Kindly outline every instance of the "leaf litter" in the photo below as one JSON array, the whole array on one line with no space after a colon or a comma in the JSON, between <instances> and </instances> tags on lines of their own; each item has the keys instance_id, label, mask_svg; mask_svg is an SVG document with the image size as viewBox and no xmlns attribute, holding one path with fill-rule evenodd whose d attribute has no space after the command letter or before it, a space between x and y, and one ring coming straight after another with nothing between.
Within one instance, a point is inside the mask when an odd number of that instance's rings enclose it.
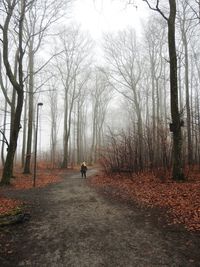
<instances>
[{"instance_id":1,"label":"leaf litter","mask_svg":"<svg viewBox=\"0 0 200 267\"><path fill-rule=\"evenodd\" d=\"M3 191L12 189L13 190L27 190L33 188L33 175L29 174L20 174L18 173L16 178L12 179L11 180L11 185L7 186L0 187L0 216L3 216L11 213L16 210L21 208L25 203L19 200L6 197L2 196ZM37 177L35 185L36 188L43 187L47 186L48 184L60 182L61 181L61 177L59 175L60 172L58 170L48 171L44 171L44 169L41 173L37 174Z\"/></svg>"},{"instance_id":2,"label":"leaf litter","mask_svg":"<svg viewBox=\"0 0 200 267\"><path fill-rule=\"evenodd\" d=\"M114 191L116 195L121 197L123 199L136 201L137 203L145 205L151 207L158 207L166 209L171 221L169 224L183 224L188 230L193 231L200 231L200 175L193 175L193 178L181 183L173 181L169 178L164 181L160 180L155 174L147 172L149 173L141 173L132 177L118 174L114 176L110 176L103 173L94 177L90 181L91 185L97 187L106 188L110 187L115 189Z\"/></svg>"}]
</instances>

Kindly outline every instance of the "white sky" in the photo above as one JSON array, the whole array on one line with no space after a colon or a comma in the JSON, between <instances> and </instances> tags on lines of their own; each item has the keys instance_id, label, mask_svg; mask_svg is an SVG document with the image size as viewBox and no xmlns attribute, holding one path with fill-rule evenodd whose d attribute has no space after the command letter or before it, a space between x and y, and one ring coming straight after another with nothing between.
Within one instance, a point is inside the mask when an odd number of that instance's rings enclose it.
<instances>
[{"instance_id":1,"label":"white sky","mask_svg":"<svg viewBox=\"0 0 200 267\"><path fill-rule=\"evenodd\" d=\"M136 9L133 4L127 4L125 3L131 0L76 0L74 5L74 9L72 14L72 19L75 20L82 25L82 28L89 31L91 35L94 39L100 39L103 32L107 32L120 30L125 28L129 26L132 26L139 32L141 28L141 20L148 17L148 9L142 1L134 0L140 2L140 3ZM133 0L130 1L133 2Z\"/></svg>"}]
</instances>

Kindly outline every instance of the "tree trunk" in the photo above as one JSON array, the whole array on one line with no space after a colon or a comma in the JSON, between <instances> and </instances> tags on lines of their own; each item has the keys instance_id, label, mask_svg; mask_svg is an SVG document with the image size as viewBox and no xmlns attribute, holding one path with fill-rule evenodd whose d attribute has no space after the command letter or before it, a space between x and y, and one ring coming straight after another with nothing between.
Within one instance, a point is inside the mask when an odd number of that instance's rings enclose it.
<instances>
[{"instance_id":1,"label":"tree trunk","mask_svg":"<svg viewBox=\"0 0 200 267\"><path fill-rule=\"evenodd\" d=\"M64 109L65 107L64 114L64 137L63 135L64 141L63 139L64 144L63 144L64 146L63 155L62 168L67 168L68 164L68 142L67 138L68 128L68 94L67 96L68 92L66 90L65 93L65 102L64 107L65 105Z\"/></svg>"},{"instance_id":2,"label":"tree trunk","mask_svg":"<svg viewBox=\"0 0 200 267\"><path fill-rule=\"evenodd\" d=\"M185 178L183 171L182 160L182 141L181 126L180 115L178 105L178 97L177 74L177 58L176 54L175 35L175 29L176 7L176 1L174 0L169 0L170 6L170 13L168 21L168 44L169 48L170 68L170 80L171 112L172 121L173 141L173 165L172 178L175 180L184 180Z\"/></svg>"},{"instance_id":3,"label":"tree trunk","mask_svg":"<svg viewBox=\"0 0 200 267\"><path fill-rule=\"evenodd\" d=\"M21 163L23 169L24 167L25 161L25 157L26 141L27 125L27 104L28 98L26 93L25 101L24 114L23 130L23 135L22 148Z\"/></svg>"},{"instance_id":4,"label":"tree trunk","mask_svg":"<svg viewBox=\"0 0 200 267\"><path fill-rule=\"evenodd\" d=\"M24 94L22 90L20 93L18 93L16 110L14 118L14 126L11 133L9 146L4 168L2 177L1 184L9 184L12 176L13 165L14 157L17 145L18 136L20 128L20 121L23 103L23 96Z\"/></svg>"},{"instance_id":5,"label":"tree trunk","mask_svg":"<svg viewBox=\"0 0 200 267\"><path fill-rule=\"evenodd\" d=\"M154 60L155 59L151 58L151 69L152 91L152 96L151 94L152 100L152 153L151 158L152 156L151 162L152 160L152 165L154 168L155 164L155 155L156 133L156 124L155 105L156 105L155 102L155 65Z\"/></svg>"},{"instance_id":6,"label":"tree trunk","mask_svg":"<svg viewBox=\"0 0 200 267\"><path fill-rule=\"evenodd\" d=\"M4 108L5 112L4 113L3 124L3 128L2 130L5 135L6 129L7 114L7 102L5 98L5 104ZM5 163L4 152L5 143L3 138L1 150L1 155L2 165L4 166Z\"/></svg>"},{"instance_id":7,"label":"tree trunk","mask_svg":"<svg viewBox=\"0 0 200 267\"><path fill-rule=\"evenodd\" d=\"M181 67L182 69L181 63L182 65L181 60L181 56L178 57L179 66L178 71L179 69L178 74L178 79L179 83L178 81L179 95L179 101L180 111L182 114L183 110L183 104L182 95L182 91L181 76Z\"/></svg>"},{"instance_id":8,"label":"tree trunk","mask_svg":"<svg viewBox=\"0 0 200 267\"><path fill-rule=\"evenodd\" d=\"M32 142L33 126L33 105L34 97L33 99L34 93L33 94L34 82L34 59L33 44L33 40L31 40L29 50L29 99L28 122L28 127L27 146L26 157L24 167L24 173L27 174L31 173L30 167L31 163Z\"/></svg>"},{"instance_id":9,"label":"tree trunk","mask_svg":"<svg viewBox=\"0 0 200 267\"><path fill-rule=\"evenodd\" d=\"M96 101L94 108L93 114L92 127L92 143L91 147L90 152L89 164L92 165L94 163L95 151L96 135L96 127L97 121L96 123L97 118L97 115L98 105Z\"/></svg>"},{"instance_id":10,"label":"tree trunk","mask_svg":"<svg viewBox=\"0 0 200 267\"><path fill-rule=\"evenodd\" d=\"M187 120L187 127L188 151L188 163L189 165L192 164L193 160L193 152L192 145L191 128L191 113L190 108L189 91L189 73L188 52L188 47L186 37L185 35L184 41L185 40L184 44L185 52L185 80L186 98L186 102Z\"/></svg>"},{"instance_id":11,"label":"tree trunk","mask_svg":"<svg viewBox=\"0 0 200 267\"><path fill-rule=\"evenodd\" d=\"M80 99L77 104L77 133L76 138L77 154L77 163L80 164L81 160L81 122L80 118L81 114L80 107Z\"/></svg>"},{"instance_id":12,"label":"tree trunk","mask_svg":"<svg viewBox=\"0 0 200 267\"><path fill-rule=\"evenodd\" d=\"M23 61L24 51L22 46L23 38L23 26L25 14L25 1L21 2L18 30L19 30L18 35L18 46L19 52L17 52L18 56L18 73L19 83L17 80L15 75L13 74L9 60L8 51L8 38L9 26L11 18L13 14L13 11L15 7L15 2L11 5L8 6L7 17L6 17L3 29L3 59L6 70L7 75L13 87L13 90L17 92L17 103L15 111L13 115L13 126L11 130L10 137L10 142L8 147L8 151L2 176L1 184L9 184L12 177L13 167L14 156L16 151L18 136L21 126L20 122L23 105L24 96L23 85L24 84L23 77Z\"/></svg>"}]
</instances>

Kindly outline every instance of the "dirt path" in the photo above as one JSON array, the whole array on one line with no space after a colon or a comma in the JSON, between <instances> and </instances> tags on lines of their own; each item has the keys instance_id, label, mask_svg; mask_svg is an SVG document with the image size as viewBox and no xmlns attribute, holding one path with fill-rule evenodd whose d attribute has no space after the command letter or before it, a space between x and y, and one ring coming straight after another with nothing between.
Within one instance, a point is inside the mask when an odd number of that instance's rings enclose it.
<instances>
[{"instance_id":1,"label":"dirt path","mask_svg":"<svg viewBox=\"0 0 200 267\"><path fill-rule=\"evenodd\" d=\"M1 248L0 257L0 267L30 266L39 267L45 266L52 267L82 267L111 266L116 267L121 266L125 267L178 266L200 266L200 249L200 237L177 229L168 229L161 227L154 223L150 211L127 205L114 200L110 200L99 194L94 190L87 186L86 180L80 178L80 173L66 174L63 182L58 184L51 185L44 188L25 191L11 192L9 194L14 196L18 195L21 199L30 201L31 216L31 220L22 224L7 227L0 230L1 237L0 244ZM7 246L7 254L6 256L2 247ZM94 174L95 171L90 170L90 175Z\"/></svg>"}]
</instances>

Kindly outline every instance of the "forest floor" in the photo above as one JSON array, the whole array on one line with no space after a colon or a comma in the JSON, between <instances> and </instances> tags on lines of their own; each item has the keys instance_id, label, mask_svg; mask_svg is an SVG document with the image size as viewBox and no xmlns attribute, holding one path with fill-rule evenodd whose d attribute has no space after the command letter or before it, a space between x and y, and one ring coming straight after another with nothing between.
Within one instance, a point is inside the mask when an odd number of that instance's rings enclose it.
<instances>
[{"instance_id":1,"label":"forest floor","mask_svg":"<svg viewBox=\"0 0 200 267\"><path fill-rule=\"evenodd\" d=\"M20 205L24 203L23 209L31 218L21 223L0 227L0 266L5 267L30 266L39 267L45 266L52 267L61 267L72 266L76 267L115 266L131 267L182 266L200 266L200 231L190 231L184 224L176 223L171 224L167 211L167 207L154 205L155 196L151 198L142 196L143 201L139 202L139 197L133 199L126 188L132 187L131 183L135 181L136 191L140 183L133 179L128 182L124 178L124 187L119 177L106 178L96 169L89 169L87 179L81 179L79 170L73 170L63 171L56 175L49 172L48 181L44 182L42 173L37 176L36 188L32 188L30 176L26 183L16 179L11 187L0 188L0 202L5 201L10 209L20 209ZM147 186L142 181L142 189ZM8 212L2 208L1 214ZM177 187L173 184L171 188Z\"/></svg>"}]
</instances>

